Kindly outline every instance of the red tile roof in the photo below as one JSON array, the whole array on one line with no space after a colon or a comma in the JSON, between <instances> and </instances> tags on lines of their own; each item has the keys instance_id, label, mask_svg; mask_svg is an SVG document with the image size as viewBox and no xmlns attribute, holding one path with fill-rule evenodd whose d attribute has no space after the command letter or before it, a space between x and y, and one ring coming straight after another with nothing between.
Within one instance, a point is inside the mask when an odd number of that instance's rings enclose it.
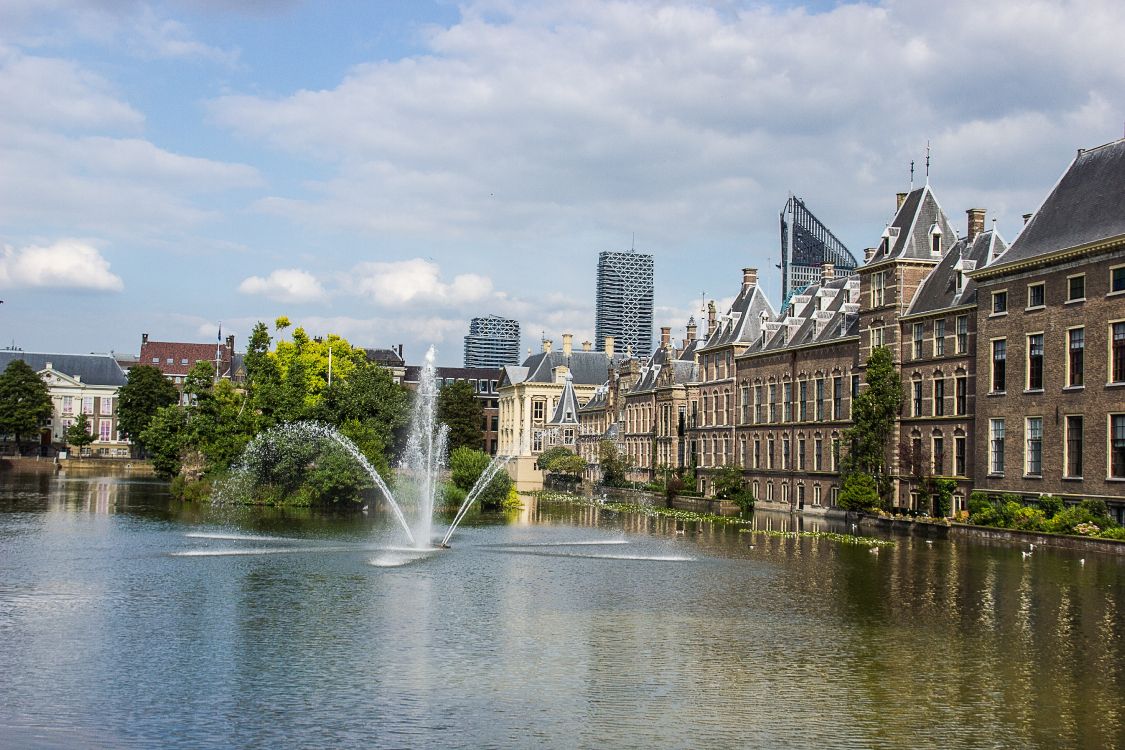
<instances>
[{"instance_id":1,"label":"red tile roof","mask_svg":"<svg viewBox=\"0 0 1125 750\"><path fill-rule=\"evenodd\" d=\"M141 346L138 364L158 367L167 376L186 376L194 365L199 361L207 361L214 363L216 359L216 345L195 343L144 341ZM230 377L231 355L225 343L218 346L219 367L220 375Z\"/></svg>"}]
</instances>

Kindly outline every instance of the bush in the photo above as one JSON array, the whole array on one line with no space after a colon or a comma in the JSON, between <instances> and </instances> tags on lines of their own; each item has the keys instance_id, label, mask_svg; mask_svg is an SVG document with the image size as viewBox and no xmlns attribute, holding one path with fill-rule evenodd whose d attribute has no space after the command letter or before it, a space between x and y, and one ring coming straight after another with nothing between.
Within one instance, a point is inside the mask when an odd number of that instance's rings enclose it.
<instances>
[{"instance_id":1,"label":"bush","mask_svg":"<svg viewBox=\"0 0 1125 750\"><path fill-rule=\"evenodd\" d=\"M1043 495L1038 498L1036 502L1038 506L1043 512L1048 520L1064 509L1064 503L1062 499L1056 496L1050 495Z\"/></svg>"},{"instance_id":2,"label":"bush","mask_svg":"<svg viewBox=\"0 0 1125 750\"><path fill-rule=\"evenodd\" d=\"M990 510L995 511L995 505L986 493L979 491L973 491L970 495L968 502L968 509L970 517L975 516Z\"/></svg>"},{"instance_id":3,"label":"bush","mask_svg":"<svg viewBox=\"0 0 1125 750\"><path fill-rule=\"evenodd\" d=\"M876 481L873 477L867 474L854 473L845 477L838 501L838 507L845 510L863 510L878 507L881 503L881 498Z\"/></svg>"},{"instance_id":4,"label":"bush","mask_svg":"<svg viewBox=\"0 0 1125 750\"><path fill-rule=\"evenodd\" d=\"M1024 506L1016 511L1012 519L1012 527L1018 529L1026 531L1045 531L1047 519L1043 511L1038 508L1028 506Z\"/></svg>"},{"instance_id":5,"label":"bush","mask_svg":"<svg viewBox=\"0 0 1125 750\"><path fill-rule=\"evenodd\" d=\"M1117 526L1112 528L1102 530L1099 536L1103 538L1117 540L1125 541L1125 527L1121 526Z\"/></svg>"},{"instance_id":6,"label":"bush","mask_svg":"<svg viewBox=\"0 0 1125 750\"><path fill-rule=\"evenodd\" d=\"M441 495L443 504L450 507L459 508L467 496L467 492L456 485L452 483L443 483L441 487Z\"/></svg>"},{"instance_id":7,"label":"bush","mask_svg":"<svg viewBox=\"0 0 1125 750\"><path fill-rule=\"evenodd\" d=\"M481 451L464 446L453 451L450 456L451 479L454 485L466 493L470 491L478 479L492 461L491 457ZM510 476L505 470L500 470L484 489L480 493L478 497L482 507L492 509L499 508L508 496L512 483Z\"/></svg>"}]
</instances>

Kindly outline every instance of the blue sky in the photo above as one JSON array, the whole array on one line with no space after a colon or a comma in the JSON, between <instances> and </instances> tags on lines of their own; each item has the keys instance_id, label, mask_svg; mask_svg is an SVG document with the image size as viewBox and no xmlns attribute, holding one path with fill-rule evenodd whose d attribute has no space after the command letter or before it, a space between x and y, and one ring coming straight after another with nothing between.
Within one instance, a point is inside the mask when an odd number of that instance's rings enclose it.
<instances>
[{"instance_id":1,"label":"blue sky","mask_svg":"<svg viewBox=\"0 0 1125 750\"><path fill-rule=\"evenodd\" d=\"M0 0L0 298L0 343L32 350L137 352L142 331L162 340L211 340L219 321L242 342L254 322L285 314L315 334L337 332L366 347L403 343L412 361L434 342L443 364L458 364L469 317L495 312L521 320L525 347L565 332L592 338L595 263L598 251L636 248L656 255L656 325L671 325L678 338L703 293L721 301L737 292L742 266L759 266L766 289L777 296L777 214L792 190L858 255L877 239L928 140L933 148L932 185L956 227L969 207L984 206L1010 241L1076 152L1122 136L1125 10L1115 2L895 2L857 4L424 2L411 3L187 0Z\"/></svg>"}]
</instances>

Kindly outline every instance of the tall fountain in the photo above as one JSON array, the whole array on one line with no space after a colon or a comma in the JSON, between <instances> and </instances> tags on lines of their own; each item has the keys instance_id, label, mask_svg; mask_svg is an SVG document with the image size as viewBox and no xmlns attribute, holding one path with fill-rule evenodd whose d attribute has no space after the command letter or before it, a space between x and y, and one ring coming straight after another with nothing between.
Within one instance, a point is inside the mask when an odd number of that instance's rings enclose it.
<instances>
[{"instance_id":1,"label":"tall fountain","mask_svg":"<svg viewBox=\"0 0 1125 750\"><path fill-rule=\"evenodd\" d=\"M411 547L427 549L434 545L433 516L440 485L439 479L446 466L449 429L437 419L437 398L439 389L435 371L435 349L431 346L426 354L414 400L406 448L397 466L394 492L354 443L332 426L316 422L298 422L285 424L260 434L248 445L244 456L272 449L280 434L291 440L330 440L338 444L364 469L384 498ZM441 540L441 547L447 546L455 530L478 497L510 460L508 456L498 455L493 458L469 492ZM228 489L238 492L236 479Z\"/></svg>"}]
</instances>

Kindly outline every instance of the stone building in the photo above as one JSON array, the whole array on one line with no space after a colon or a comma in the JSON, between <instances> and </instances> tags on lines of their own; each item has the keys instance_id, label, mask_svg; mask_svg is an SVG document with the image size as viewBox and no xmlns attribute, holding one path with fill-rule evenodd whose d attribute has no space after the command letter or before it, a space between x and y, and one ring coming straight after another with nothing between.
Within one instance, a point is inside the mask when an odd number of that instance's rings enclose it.
<instances>
[{"instance_id":1,"label":"stone building","mask_svg":"<svg viewBox=\"0 0 1125 750\"><path fill-rule=\"evenodd\" d=\"M988 491L1016 493L1029 498L1046 492L1072 499L1103 498L1119 520L1125 521L1125 139L1080 152L1008 250L989 264L970 273L978 288L976 360L982 376L977 379L975 414L975 486Z\"/></svg>"}]
</instances>

